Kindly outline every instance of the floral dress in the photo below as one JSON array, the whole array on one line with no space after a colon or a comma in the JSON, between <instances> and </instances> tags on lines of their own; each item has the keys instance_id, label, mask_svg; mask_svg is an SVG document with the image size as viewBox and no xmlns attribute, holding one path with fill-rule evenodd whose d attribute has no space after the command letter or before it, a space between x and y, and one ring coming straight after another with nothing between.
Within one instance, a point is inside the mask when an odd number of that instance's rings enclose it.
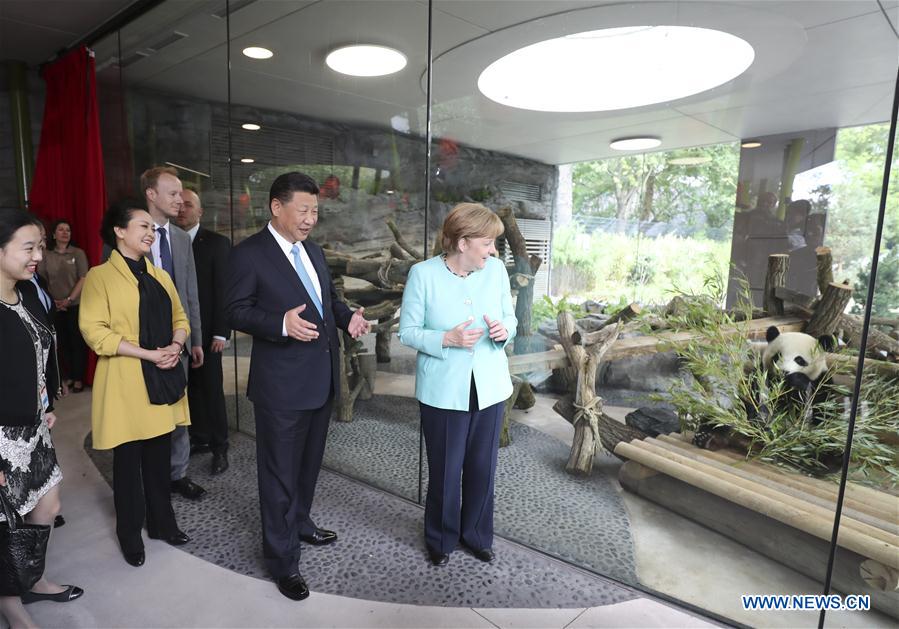
<instances>
[{"instance_id":1,"label":"floral dress","mask_svg":"<svg viewBox=\"0 0 899 629\"><path fill-rule=\"evenodd\" d=\"M38 400L38 410L35 423L29 426L0 426L0 460L5 461L6 494L12 505L20 515L24 515L33 510L40 498L61 481L62 477L49 429L45 420L45 410L41 399L46 383L46 367L52 341L52 332L33 318L23 304L21 294L16 304L0 303L14 312L19 316L33 342L37 367L35 394ZM6 519L0 513L0 522Z\"/></svg>"}]
</instances>

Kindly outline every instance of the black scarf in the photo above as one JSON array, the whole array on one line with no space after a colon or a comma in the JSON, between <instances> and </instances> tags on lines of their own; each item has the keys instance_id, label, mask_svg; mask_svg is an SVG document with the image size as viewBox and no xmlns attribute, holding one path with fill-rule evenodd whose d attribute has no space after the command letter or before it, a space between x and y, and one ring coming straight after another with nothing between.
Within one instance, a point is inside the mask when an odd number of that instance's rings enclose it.
<instances>
[{"instance_id":1,"label":"black scarf","mask_svg":"<svg viewBox=\"0 0 899 629\"><path fill-rule=\"evenodd\" d=\"M144 257L137 261L122 256L138 280L139 300L139 346L145 349L152 350L171 345L173 333L172 322L172 301L163 287L147 270L147 262ZM187 379L185 371L180 364L171 369L164 370L159 368L152 362L142 359L141 364L145 384L151 404L160 405L172 405L179 401L185 394Z\"/></svg>"}]
</instances>

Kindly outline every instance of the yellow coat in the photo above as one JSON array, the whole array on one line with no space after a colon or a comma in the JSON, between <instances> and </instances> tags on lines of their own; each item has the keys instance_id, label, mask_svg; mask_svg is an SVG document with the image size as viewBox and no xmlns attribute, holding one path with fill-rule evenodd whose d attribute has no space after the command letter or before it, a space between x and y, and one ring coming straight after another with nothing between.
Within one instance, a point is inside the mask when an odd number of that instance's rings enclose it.
<instances>
[{"instance_id":1,"label":"yellow coat","mask_svg":"<svg viewBox=\"0 0 899 629\"><path fill-rule=\"evenodd\" d=\"M139 346L139 296L137 279L119 252L114 251L107 262L90 270L87 274L81 295L79 325L86 343L99 357L93 383L92 402L92 436L94 449L110 449L123 443L152 438L172 431L176 425L190 425L190 419L186 395L173 405L155 405L150 403L142 372L140 359L115 355L122 339ZM149 263L149 272L165 289L171 299L173 330L182 329L189 332L189 323L169 274Z\"/></svg>"}]
</instances>

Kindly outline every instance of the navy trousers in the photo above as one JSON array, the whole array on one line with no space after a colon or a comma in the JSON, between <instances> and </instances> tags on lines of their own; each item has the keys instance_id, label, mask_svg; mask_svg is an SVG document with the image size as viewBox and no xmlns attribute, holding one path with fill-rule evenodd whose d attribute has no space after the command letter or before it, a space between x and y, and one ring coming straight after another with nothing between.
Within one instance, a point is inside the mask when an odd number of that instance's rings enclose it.
<instances>
[{"instance_id":1,"label":"navy trousers","mask_svg":"<svg viewBox=\"0 0 899 629\"><path fill-rule=\"evenodd\" d=\"M316 527L310 515L317 481L323 457L331 412L333 397L329 397L325 405L320 409L300 411L276 410L255 403L257 467L263 538L264 559L270 574L276 579L297 573L300 556L300 535L311 535Z\"/></svg>"},{"instance_id":2,"label":"navy trousers","mask_svg":"<svg viewBox=\"0 0 899 629\"><path fill-rule=\"evenodd\" d=\"M503 403L497 403L479 411L476 388L472 380L469 411L446 410L420 403L421 419L428 459L429 481L425 509L425 539L427 547L435 552L448 554L455 550L460 540L469 547L478 550L491 548L493 543L494 482L502 418Z\"/></svg>"}]
</instances>

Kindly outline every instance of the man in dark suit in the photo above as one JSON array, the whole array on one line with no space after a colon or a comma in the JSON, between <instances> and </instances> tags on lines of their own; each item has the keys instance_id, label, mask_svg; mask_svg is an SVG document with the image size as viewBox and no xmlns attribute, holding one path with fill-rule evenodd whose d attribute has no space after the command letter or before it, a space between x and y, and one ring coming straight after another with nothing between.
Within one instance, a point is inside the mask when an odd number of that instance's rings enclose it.
<instances>
[{"instance_id":1,"label":"man in dark suit","mask_svg":"<svg viewBox=\"0 0 899 629\"><path fill-rule=\"evenodd\" d=\"M216 475L228 470L228 426L225 400L223 390L222 353L231 332L225 317L224 296L226 281L226 270L231 244L228 238L200 226L203 209L198 195L194 190L184 189L180 193L183 201L176 223L191 237L196 268L204 357L203 364L189 371L188 393L191 417L190 435L192 443L191 452L212 451L211 474Z\"/></svg>"},{"instance_id":2,"label":"man in dark suit","mask_svg":"<svg viewBox=\"0 0 899 629\"><path fill-rule=\"evenodd\" d=\"M322 248L306 239L318 220L318 186L312 178L296 171L277 176L271 187L269 198L271 221L266 227L233 248L229 265L226 307L231 327L252 335L253 343L247 395L255 407L257 465L265 562L282 595L299 601L310 594L298 568L301 540L317 546L336 542L337 533L316 527L310 513L323 454L333 400L338 392L339 328L356 338L371 330L361 308L354 312L337 298Z\"/></svg>"},{"instance_id":3,"label":"man in dark suit","mask_svg":"<svg viewBox=\"0 0 899 629\"><path fill-rule=\"evenodd\" d=\"M175 169L170 167L154 167L141 174L140 183L148 211L154 222L156 237L151 248L151 259L154 264L168 273L174 282L182 305L190 320L190 366L196 368L203 364L204 356L202 341L203 337L199 303L195 263L190 237L170 221L177 217L182 203L181 196L182 184ZM187 475L190 450L190 440L187 426L177 426L172 434L171 463L171 491L191 500L200 500L207 492ZM187 357L183 365L189 374Z\"/></svg>"}]
</instances>

